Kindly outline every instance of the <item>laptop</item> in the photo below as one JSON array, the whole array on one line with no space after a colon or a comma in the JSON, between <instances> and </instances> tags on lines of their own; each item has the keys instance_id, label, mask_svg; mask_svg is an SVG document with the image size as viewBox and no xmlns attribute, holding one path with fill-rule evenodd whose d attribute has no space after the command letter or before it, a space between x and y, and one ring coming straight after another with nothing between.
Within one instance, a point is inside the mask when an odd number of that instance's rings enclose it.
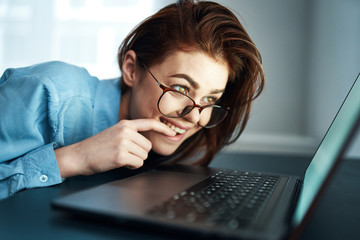
<instances>
[{"instance_id":1,"label":"laptop","mask_svg":"<svg viewBox=\"0 0 360 240\"><path fill-rule=\"evenodd\" d=\"M210 168L195 166L160 166L127 178L111 182L55 199L52 203L53 208L73 214L83 214L87 216L103 217L122 224L134 224L145 228L167 230L176 237L179 233L202 237L246 239L281 239L286 237L297 238L333 174L338 167L360 124L360 73L347 96L311 161L304 176L296 176L256 172L248 172L239 170Z\"/></svg>"}]
</instances>

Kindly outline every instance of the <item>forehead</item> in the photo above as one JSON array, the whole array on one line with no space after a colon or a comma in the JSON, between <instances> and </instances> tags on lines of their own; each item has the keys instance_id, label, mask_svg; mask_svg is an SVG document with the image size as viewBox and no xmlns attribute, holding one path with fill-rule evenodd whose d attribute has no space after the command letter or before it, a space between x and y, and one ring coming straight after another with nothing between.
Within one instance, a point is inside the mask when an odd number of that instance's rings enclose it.
<instances>
[{"instance_id":1,"label":"forehead","mask_svg":"<svg viewBox=\"0 0 360 240\"><path fill-rule=\"evenodd\" d=\"M157 73L158 77L167 78L175 74L183 74L187 75L196 82L199 86L199 90L210 91L215 89L217 90L224 89L226 85L228 79L229 73L229 69L228 64L224 61L218 60L211 57L204 53L200 52L186 52L178 51L170 54L165 57L163 61L158 64L154 65L153 68Z\"/></svg>"}]
</instances>

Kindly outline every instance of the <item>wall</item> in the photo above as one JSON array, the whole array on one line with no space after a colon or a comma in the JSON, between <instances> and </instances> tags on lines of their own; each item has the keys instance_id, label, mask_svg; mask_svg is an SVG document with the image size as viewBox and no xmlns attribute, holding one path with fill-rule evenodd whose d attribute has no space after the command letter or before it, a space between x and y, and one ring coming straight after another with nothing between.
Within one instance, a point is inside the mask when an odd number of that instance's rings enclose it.
<instances>
[{"instance_id":1,"label":"wall","mask_svg":"<svg viewBox=\"0 0 360 240\"><path fill-rule=\"evenodd\" d=\"M230 150L292 153L306 154L315 151L316 139L306 134L306 97L307 93L306 64L306 51L308 43L309 17L308 5L306 1L278 1L219 1L239 14L239 18L258 47L262 55L267 84L265 89L261 96L256 100L249 123L243 135L234 146L230 146Z\"/></svg>"},{"instance_id":2,"label":"wall","mask_svg":"<svg viewBox=\"0 0 360 240\"><path fill-rule=\"evenodd\" d=\"M307 88L308 95L307 110L306 132L318 138L322 137L333 117L336 113L356 77L360 72L360 1L352 0L318 0L313 2L311 6L313 10L312 21L310 32L307 67L308 71L307 77L308 81ZM358 131L357 137L348 155L360 157L360 131Z\"/></svg>"},{"instance_id":3,"label":"wall","mask_svg":"<svg viewBox=\"0 0 360 240\"><path fill-rule=\"evenodd\" d=\"M258 151L284 153L293 152L301 154L312 154L316 149L356 77L360 71L360 1L350 0L339 1L333 0L295 1L276 0L270 1L249 1L218 1L239 13L248 31L262 53L267 82L265 91L255 104L249 124L242 137L228 149L243 151ZM360 132L352 145L349 155L353 157L360 157Z\"/></svg>"}]
</instances>

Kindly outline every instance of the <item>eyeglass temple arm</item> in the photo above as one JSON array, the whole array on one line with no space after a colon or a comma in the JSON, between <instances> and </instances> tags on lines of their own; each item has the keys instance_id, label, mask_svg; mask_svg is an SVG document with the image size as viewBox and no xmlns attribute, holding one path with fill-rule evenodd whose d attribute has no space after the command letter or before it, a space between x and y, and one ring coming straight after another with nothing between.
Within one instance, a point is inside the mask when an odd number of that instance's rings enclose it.
<instances>
[{"instance_id":1,"label":"eyeglass temple arm","mask_svg":"<svg viewBox=\"0 0 360 240\"><path fill-rule=\"evenodd\" d=\"M137 57L137 58L142 65L148 72L150 74L160 87L163 85L156 79L156 78L144 63Z\"/></svg>"}]
</instances>

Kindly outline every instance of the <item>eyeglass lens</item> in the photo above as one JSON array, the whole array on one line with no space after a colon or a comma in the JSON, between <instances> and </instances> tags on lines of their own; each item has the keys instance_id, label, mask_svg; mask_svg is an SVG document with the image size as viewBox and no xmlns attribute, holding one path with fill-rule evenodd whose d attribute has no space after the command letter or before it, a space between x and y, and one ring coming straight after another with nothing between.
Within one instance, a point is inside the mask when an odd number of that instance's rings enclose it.
<instances>
[{"instance_id":1,"label":"eyeglass lens","mask_svg":"<svg viewBox=\"0 0 360 240\"><path fill-rule=\"evenodd\" d=\"M175 91L165 91L159 100L158 105L159 111L166 116L173 118L176 118L184 116L193 110L194 103L192 99L185 95ZM222 108L218 106L214 106L210 105L210 106L203 108L200 114L200 118L199 125L206 128L214 127L224 119L227 113L226 109Z\"/></svg>"}]
</instances>

